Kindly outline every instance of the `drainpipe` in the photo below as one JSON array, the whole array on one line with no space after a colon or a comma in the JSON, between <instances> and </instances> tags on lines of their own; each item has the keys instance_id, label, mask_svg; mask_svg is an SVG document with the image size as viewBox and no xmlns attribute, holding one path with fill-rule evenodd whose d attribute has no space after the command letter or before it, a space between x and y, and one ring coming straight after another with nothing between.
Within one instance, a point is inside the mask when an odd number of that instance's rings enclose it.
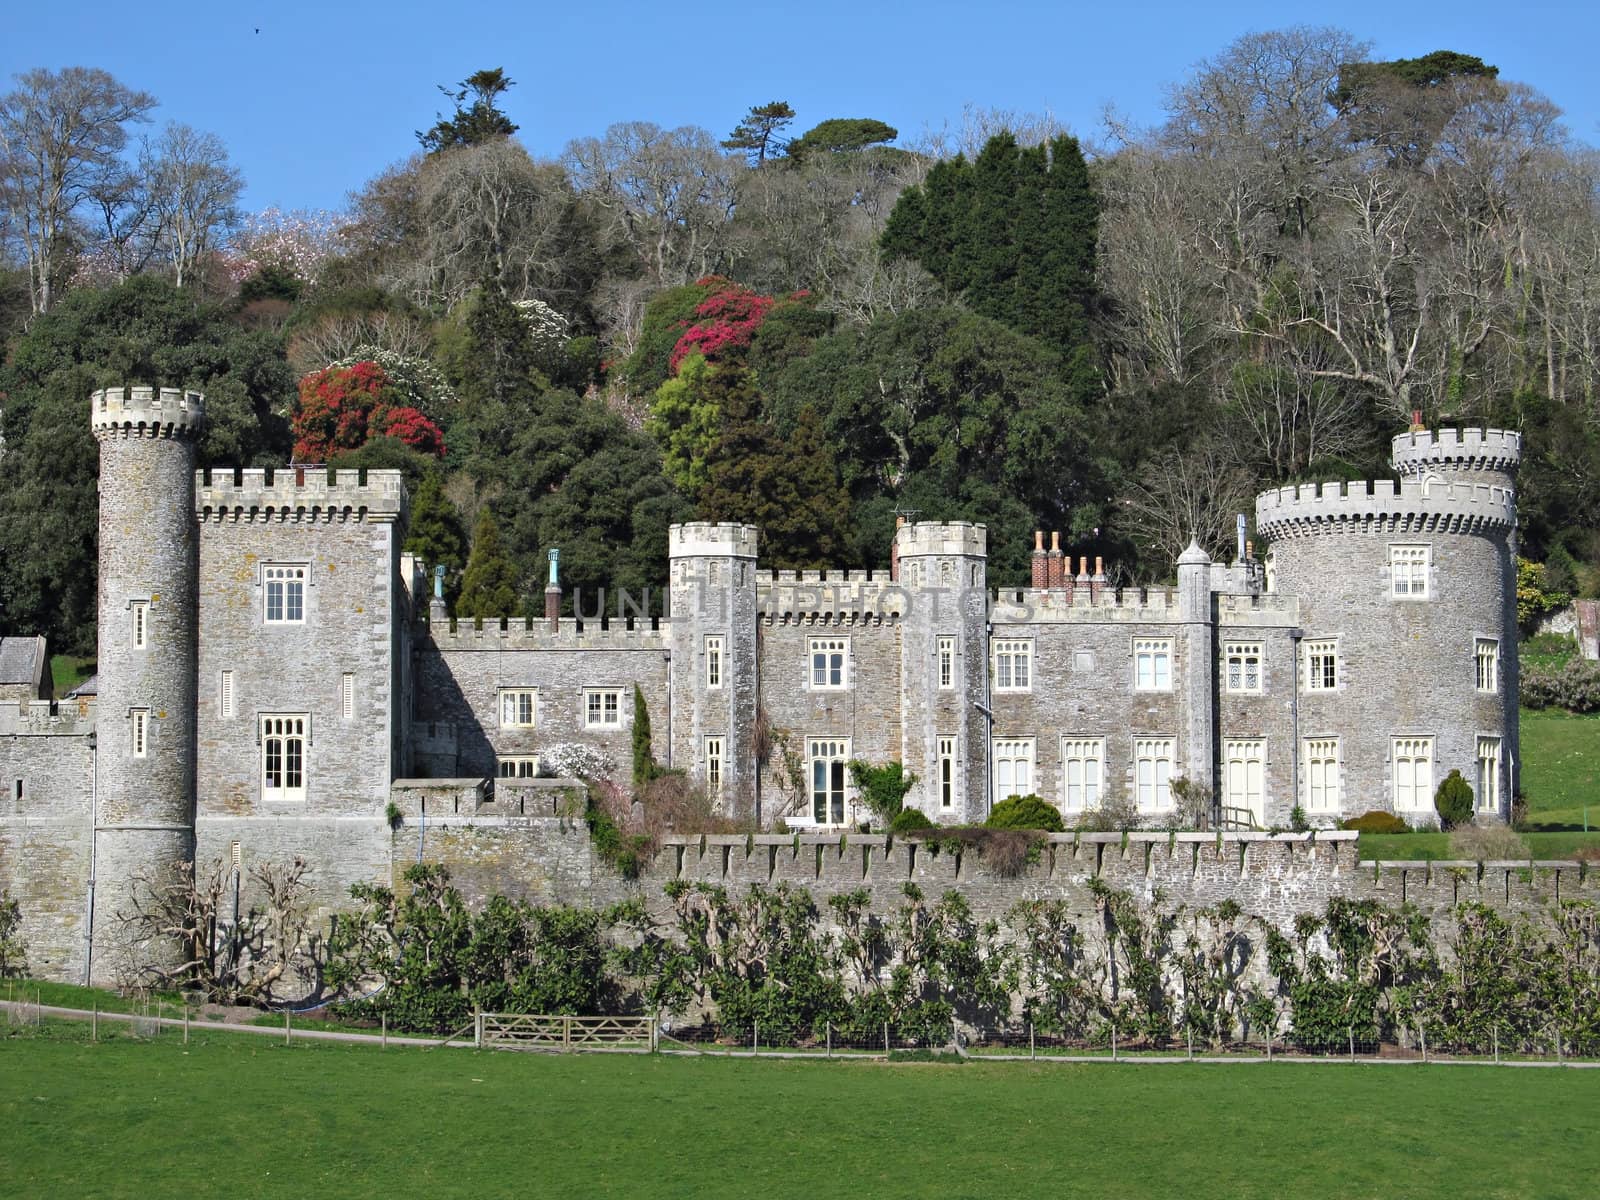
<instances>
[{"instance_id":1,"label":"drainpipe","mask_svg":"<svg viewBox=\"0 0 1600 1200\"><path fill-rule=\"evenodd\" d=\"M1291 695L1291 780L1293 792L1293 801L1291 809L1300 803L1299 749L1298 720L1298 702L1300 687L1300 648L1304 632L1302 628L1297 627L1289 630L1294 657L1293 679L1294 683Z\"/></svg>"},{"instance_id":2,"label":"drainpipe","mask_svg":"<svg viewBox=\"0 0 1600 1200\"><path fill-rule=\"evenodd\" d=\"M98 767L97 732L93 732L87 736L91 759L91 797L90 852L89 875L87 883L87 912L85 922L85 958L84 987L91 986L93 950L96 860L98 820Z\"/></svg>"}]
</instances>

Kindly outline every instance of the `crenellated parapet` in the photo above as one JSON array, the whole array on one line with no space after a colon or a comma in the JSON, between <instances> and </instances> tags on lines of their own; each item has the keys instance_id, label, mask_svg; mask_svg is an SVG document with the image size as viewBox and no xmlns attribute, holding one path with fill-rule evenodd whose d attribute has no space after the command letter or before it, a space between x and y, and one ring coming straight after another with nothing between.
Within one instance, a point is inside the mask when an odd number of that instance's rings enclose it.
<instances>
[{"instance_id":1,"label":"crenellated parapet","mask_svg":"<svg viewBox=\"0 0 1600 1200\"><path fill-rule=\"evenodd\" d=\"M91 699L58 701L46 700L0 702L0 736L85 736L95 731L96 705Z\"/></svg>"},{"instance_id":2,"label":"crenellated parapet","mask_svg":"<svg viewBox=\"0 0 1600 1200\"><path fill-rule=\"evenodd\" d=\"M1490 533L1514 530L1517 518L1514 489L1494 484L1410 479L1400 482L1389 480L1311 484L1284 487L1258 495L1256 505L1258 534L1272 541L1355 530L1404 535L1435 533Z\"/></svg>"},{"instance_id":3,"label":"crenellated parapet","mask_svg":"<svg viewBox=\"0 0 1600 1200\"><path fill-rule=\"evenodd\" d=\"M755 526L735 523L689 522L672 526L669 532L669 556L674 559L703 556L753 559L757 558L758 530Z\"/></svg>"},{"instance_id":4,"label":"crenellated parapet","mask_svg":"<svg viewBox=\"0 0 1600 1200\"><path fill-rule=\"evenodd\" d=\"M910 600L909 592L889 579L887 572L855 572L783 571L774 579L771 573L757 574L757 614L767 622L786 623L820 621L840 624L897 620L904 615Z\"/></svg>"},{"instance_id":5,"label":"crenellated parapet","mask_svg":"<svg viewBox=\"0 0 1600 1200\"><path fill-rule=\"evenodd\" d=\"M336 471L321 467L293 467L270 470L259 469L206 471L196 472L195 511L201 522L235 522L296 523L346 521L389 523L405 519L408 507L402 474L399 470Z\"/></svg>"},{"instance_id":6,"label":"crenellated parapet","mask_svg":"<svg viewBox=\"0 0 1600 1200\"><path fill-rule=\"evenodd\" d=\"M665 651L670 647L671 623L667 618L619 618L605 622L565 620L554 630L546 620L507 619L481 621L419 622L419 635L441 653L470 652L583 651Z\"/></svg>"},{"instance_id":7,"label":"crenellated parapet","mask_svg":"<svg viewBox=\"0 0 1600 1200\"><path fill-rule=\"evenodd\" d=\"M1404 477L1420 477L1428 473L1491 474L1509 477L1514 476L1520 464L1522 434L1509 430L1465 428L1467 429L1414 430L1395 436L1392 441L1392 460L1395 470Z\"/></svg>"},{"instance_id":8,"label":"crenellated parapet","mask_svg":"<svg viewBox=\"0 0 1600 1200\"><path fill-rule=\"evenodd\" d=\"M917 556L940 556L987 557L987 530L985 525L964 521L939 523L925 522L904 524L896 530L895 545L901 559Z\"/></svg>"},{"instance_id":9,"label":"crenellated parapet","mask_svg":"<svg viewBox=\"0 0 1600 1200\"><path fill-rule=\"evenodd\" d=\"M168 388L157 389L149 386L125 386L100 389L91 394L91 425L96 439L119 438L165 438L195 440L204 426L204 396L199 392Z\"/></svg>"}]
</instances>

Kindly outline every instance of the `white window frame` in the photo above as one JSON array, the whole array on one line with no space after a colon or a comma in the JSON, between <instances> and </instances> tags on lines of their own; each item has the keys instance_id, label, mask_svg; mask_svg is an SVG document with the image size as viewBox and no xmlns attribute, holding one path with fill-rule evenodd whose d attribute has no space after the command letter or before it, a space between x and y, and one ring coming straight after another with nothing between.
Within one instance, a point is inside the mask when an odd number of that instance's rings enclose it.
<instances>
[{"instance_id":1,"label":"white window frame","mask_svg":"<svg viewBox=\"0 0 1600 1200\"><path fill-rule=\"evenodd\" d=\"M708 796L713 799L720 797L725 778L724 739L720 736L709 736L704 738L705 783Z\"/></svg>"},{"instance_id":2,"label":"white window frame","mask_svg":"<svg viewBox=\"0 0 1600 1200\"><path fill-rule=\"evenodd\" d=\"M340 689L340 702L341 718L346 721L352 720L355 714L354 710L355 676L354 672L345 672L341 674Z\"/></svg>"},{"instance_id":3,"label":"white window frame","mask_svg":"<svg viewBox=\"0 0 1600 1200\"><path fill-rule=\"evenodd\" d=\"M937 681L939 690L953 690L955 686L955 664L956 638L952 636L938 636L936 646Z\"/></svg>"},{"instance_id":4,"label":"white window frame","mask_svg":"<svg viewBox=\"0 0 1600 1200\"><path fill-rule=\"evenodd\" d=\"M1224 643L1224 691L1233 694L1262 694L1264 690L1264 648L1261 642L1241 642Z\"/></svg>"},{"instance_id":5,"label":"white window frame","mask_svg":"<svg viewBox=\"0 0 1600 1200\"><path fill-rule=\"evenodd\" d=\"M310 576L309 565L302 563L270 563L262 565L263 594L263 622L269 625L303 625L306 620L306 602ZM277 615L273 615L275 593L277 602Z\"/></svg>"},{"instance_id":6,"label":"white window frame","mask_svg":"<svg viewBox=\"0 0 1600 1200\"><path fill-rule=\"evenodd\" d=\"M1434 790L1435 738L1428 737L1395 737L1391 739L1391 789L1393 809L1396 813L1409 812L1428 812L1434 810Z\"/></svg>"},{"instance_id":7,"label":"white window frame","mask_svg":"<svg viewBox=\"0 0 1600 1200\"><path fill-rule=\"evenodd\" d=\"M705 684L708 690L720 690L723 685L724 647L724 638L719 634L704 637L705 663Z\"/></svg>"},{"instance_id":8,"label":"white window frame","mask_svg":"<svg viewBox=\"0 0 1600 1200\"><path fill-rule=\"evenodd\" d=\"M621 729L624 724L623 717L622 690L618 688L585 688L584 693L584 729L613 730Z\"/></svg>"},{"instance_id":9,"label":"white window frame","mask_svg":"<svg viewBox=\"0 0 1600 1200\"><path fill-rule=\"evenodd\" d=\"M1170 638L1135 638L1131 644L1134 663L1134 690L1140 692L1171 692L1173 688L1174 641Z\"/></svg>"},{"instance_id":10,"label":"white window frame","mask_svg":"<svg viewBox=\"0 0 1600 1200\"><path fill-rule=\"evenodd\" d=\"M939 736L936 743L938 779L938 807L941 812L948 812L954 809L956 798L959 774L957 770L957 738L953 736Z\"/></svg>"},{"instance_id":11,"label":"white window frame","mask_svg":"<svg viewBox=\"0 0 1600 1200\"><path fill-rule=\"evenodd\" d=\"M1257 824L1265 824L1266 809L1265 770L1266 749L1264 738L1224 738L1223 743L1223 794L1225 807L1249 810Z\"/></svg>"},{"instance_id":12,"label":"white window frame","mask_svg":"<svg viewBox=\"0 0 1600 1200\"><path fill-rule=\"evenodd\" d=\"M1334 691L1339 689L1341 676L1338 659L1337 639L1316 639L1303 642L1306 691Z\"/></svg>"},{"instance_id":13,"label":"white window frame","mask_svg":"<svg viewBox=\"0 0 1600 1200\"><path fill-rule=\"evenodd\" d=\"M1162 812L1172 808L1170 782L1174 773L1176 739L1170 737L1150 736L1132 738L1135 804L1139 812Z\"/></svg>"},{"instance_id":14,"label":"white window frame","mask_svg":"<svg viewBox=\"0 0 1600 1200\"><path fill-rule=\"evenodd\" d=\"M1105 738L1067 735L1061 739L1062 806L1066 812L1087 812L1100 808L1104 793L1105 765Z\"/></svg>"},{"instance_id":15,"label":"white window frame","mask_svg":"<svg viewBox=\"0 0 1600 1200\"><path fill-rule=\"evenodd\" d=\"M150 710L146 708L134 708L129 710L130 748L131 758L144 759L148 757L150 724Z\"/></svg>"},{"instance_id":16,"label":"white window frame","mask_svg":"<svg viewBox=\"0 0 1600 1200\"><path fill-rule=\"evenodd\" d=\"M539 711L538 688L500 688L497 692L497 712L499 720L499 727L503 729L537 728Z\"/></svg>"},{"instance_id":17,"label":"white window frame","mask_svg":"<svg viewBox=\"0 0 1600 1200\"><path fill-rule=\"evenodd\" d=\"M1030 638L1008 638L995 639L993 654L993 691L1003 693L1025 693L1032 692L1034 651L1034 640Z\"/></svg>"},{"instance_id":18,"label":"white window frame","mask_svg":"<svg viewBox=\"0 0 1600 1200\"><path fill-rule=\"evenodd\" d=\"M850 687L850 637L809 637L807 644L807 679L810 691L845 691Z\"/></svg>"},{"instance_id":19,"label":"white window frame","mask_svg":"<svg viewBox=\"0 0 1600 1200\"><path fill-rule=\"evenodd\" d=\"M1424 601L1430 599L1431 549L1430 544L1397 543L1389 545L1390 583L1389 587L1390 597L1395 600Z\"/></svg>"},{"instance_id":20,"label":"white window frame","mask_svg":"<svg viewBox=\"0 0 1600 1200\"><path fill-rule=\"evenodd\" d=\"M231 668L220 671L219 682L218 705L220 717L224 719L233 719L236 714L236 697L234 672Z\"/></svg>"},{"instance_id":21,"label":"white window frame","mask_svg":"<svg viewBox=\"0 0 1600 1200\"><path fill-rule=\"evenodd\" d=\"M1336 813L1340 811L1341 795L1341 782L1340 739L1336 737L1322 738L1311 737L1304 740L1303 755L1306 766L1306 791L1305 808L1308 813Z\"/></svg>"},{"instance_id":22,"label":"white window frame","mask_svg":"<svg viewBox=\"0 0 1600 1200\"><path fill-rule=\"evenodd\" d=\"M1036 739L1031 737L999 737L992 740L991 749L992 772L994 781L993 803L1000 803L1014 795L1023 796L1036 793Z\"/></svg>"},{"instance_id":23,"label":"white window frame","mask_svg":"<svg viewBox=\"0 0 1600 1200\"><path fill-rule=\"evenodd\" d=\"M1475 640L1476 691L1483 694L1494 694L1499 692L1499 654L1500 644L1497 639L1480 637Z\"/></svg>"},{"instance_id":24,"label":"white window frame","mask_svg":"<svg viewBox=\"0 0 1600 1200\"><path fill-rule=\"evenodd\" d=\"M149 600L140 600L130 601L131 643L133 649L142 650L149 647L149 621L151 605Z\"/></svg>"},{"instance_id":25,"label":"white window frame","mask_svg":"<svg viewBox=\"0 0 1600 1200\"><path fill-rule=\"evenodd\" d=\"M821 827L837 827L848 823L853 808L848 766L851 756L851 739L832 737L807 737L807 777L810 802L806 814L811 824Z\"/></svg>"},{"instance_id":26,"label":"white window frame","mask_svg":"<svg viewBox=\"0 0 1600 1200\"><path fill-rule=\"evenodd\" d=\"M303 803L307 796L311 718L308 713L275 713L260 713L258 720L258 738L260 746L259 775L262 801L276 803Z\"/></svg>"},{"instance_id":27,"label":"white window frame","mask_svg":"<svg viewBox=\"0 0 1600 1200\"><path fill-rule=\"evenodd\" d=\"M1500 736L1479 735L1476 740L1476 758L1477 768L1475 804L1478 812L1496 814L1500 811L1501 781L1503 758L1503 740Z\"/></svg>"},{"instance_id":28,"label":"white window frame","mask_svg":"<svg viewBox=\"0 0 1600 1200\"><path fill-rule=\"evenodd\" d=\"M537 778L539 771L539 757L535 755L505 755L496 757L496 778L501 779L520 779Z\"/></svg>"}]
</instances>

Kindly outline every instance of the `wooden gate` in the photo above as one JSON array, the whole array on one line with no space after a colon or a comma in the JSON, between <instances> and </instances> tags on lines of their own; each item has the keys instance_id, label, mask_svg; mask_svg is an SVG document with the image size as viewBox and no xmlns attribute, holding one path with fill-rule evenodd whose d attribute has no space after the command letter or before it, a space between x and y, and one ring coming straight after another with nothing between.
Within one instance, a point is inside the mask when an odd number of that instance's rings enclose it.
<instances>
[{"instance_id":1,"label":"wooden gate","mask_svg":"<svg viewBox=\"0 0 1600 1200\"><path fill-rule=\"evenodd\" d=\"M483 1048L559 1051L599 1050L650 1053L657 1049L657 1027L654 1017L541 1015L480 1013L477 1017L476 1043Z\"/></svg>"}]
</instances>

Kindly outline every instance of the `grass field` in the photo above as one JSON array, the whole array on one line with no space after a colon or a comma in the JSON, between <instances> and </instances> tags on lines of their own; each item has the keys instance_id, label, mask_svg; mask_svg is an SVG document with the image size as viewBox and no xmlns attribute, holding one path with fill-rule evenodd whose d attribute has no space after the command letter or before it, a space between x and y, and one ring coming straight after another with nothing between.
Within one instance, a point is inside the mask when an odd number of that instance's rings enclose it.
<instances>
[{"instance_id":1,"label":"grass field","mask_svg":"<svg viewBox=\"0 0 1600 1200\"><path fill-rule=\"evenodd\" d=\"M52 678L53 695L57 698L61 698L95 672L96 665L94 657L80 657L64 655L56 655L51 658L50 667Z\"/></svg>"},{"instance_id":2,"label":"grass field","mask_svg":"<svg viewBox=\"0 0 1600 1200\"><path fill-rule=\"evenodd\" d=\"M1591 1197L1600 1154L1590 1118L1600 1103L1600 1071L1321 1065L901 1065L598 1056L577 1057L264 1044L235 1035L201 1034L188 1046L117 1039L90 1046L80 1030L48 1025L34 1035L0 1039L0 1191L23 1197L263 1196L426 1197L568 1196L799 1197L1217 1197Z\"/></svg>"}]
</instances>

